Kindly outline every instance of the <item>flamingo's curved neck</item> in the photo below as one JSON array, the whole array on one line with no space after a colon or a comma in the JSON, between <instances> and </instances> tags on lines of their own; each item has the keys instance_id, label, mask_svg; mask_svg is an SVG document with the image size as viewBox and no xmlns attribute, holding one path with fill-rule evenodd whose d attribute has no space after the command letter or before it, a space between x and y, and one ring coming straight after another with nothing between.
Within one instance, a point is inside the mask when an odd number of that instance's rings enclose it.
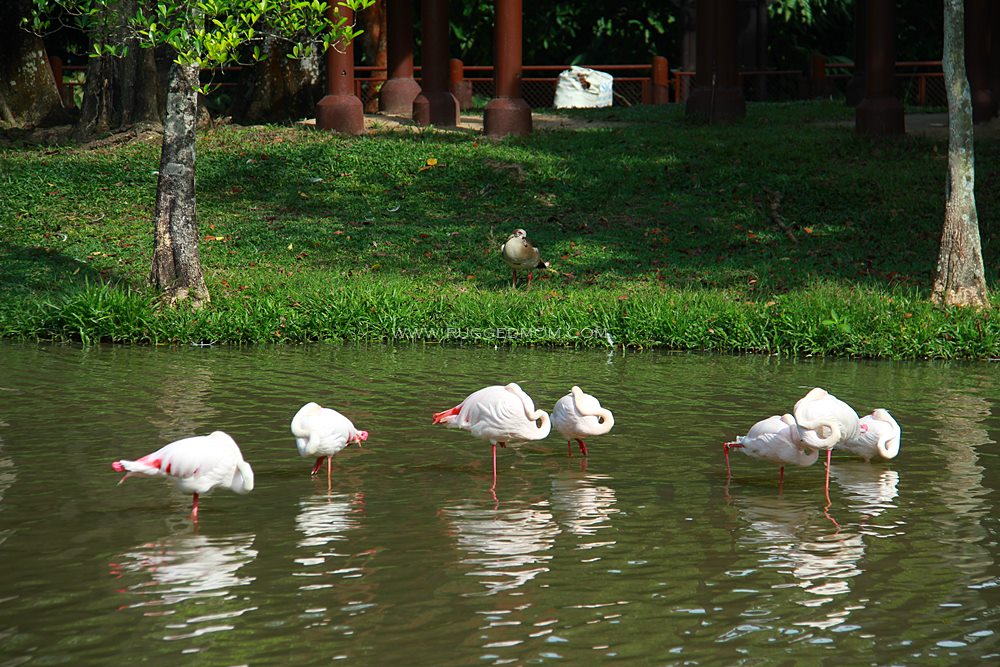
<instances>
[{"instance_id":1,"label":"flamingo's curved neck","mask_svg":"<svg viewBox=\"0 0 1000 667\"><path fill-rule=\"evenodd\" d=\"M821 428L826 427L830 429L830 434L826 437L819 437L816 446L827 449L831 448L841 440L842 434L839 423L835 420L829 421L818 420L814 421L800 419L796 420L799 426L816 431L818 437Z\"/></svg>"}]
</instances>

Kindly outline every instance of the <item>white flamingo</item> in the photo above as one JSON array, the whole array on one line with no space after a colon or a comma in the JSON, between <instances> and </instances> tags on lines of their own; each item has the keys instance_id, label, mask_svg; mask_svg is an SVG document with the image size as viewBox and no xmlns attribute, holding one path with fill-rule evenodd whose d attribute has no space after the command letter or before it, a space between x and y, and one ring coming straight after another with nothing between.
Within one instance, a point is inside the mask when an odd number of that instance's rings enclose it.
<instances>
[{"instance_id":1,"label":"white flamingo","mask_svg":"<svg viewBox=\"0 0 1000 667\"><path fill-rule=\"evenodd\" d=\"M745 436L737 436L735 441L723 443L728 475L730 474L729 449L738 449L752 458L779 465L779 487L783 481L784 469L785 465L810 466L818 460L818 450L803 446L795 419L788 413L781 415L775 415L754 424Z\"/></svg>"},{"instance_id":2,"label":"white flamingo","mask_svg":"<svg viewBox=\"0 0 1000 667\"><path fill-rule=\"evenodd\" d=\"M899 453L901 436L901 430L898 424L886 409L879 408L859 420L859 433L853 438L841 444L836 448L859 456L867 462L877 456L887 460L895 457Z\"/></svg>"},{"instance_id":3,"label":"white flamingo","mask_svg":"<svg viewBox=\"0 0 1000 667\"><path fill-rule=\"evenodd\" d=\"M327 464L327 472L328 490L331 486L332 472L332 457L353 442L359 444L367 440L369 432L356 429L352 422L345 416L331 408L324 408L314 402L309 402L301 407L291 422L291 429L300 455L304 457L318 457L311 471L312 476L316 474L325 460Z\"/></svg>"},{"instance_id":4,"label":"white flamingo","mask_svg":"<svg viewBox=\"0 0 1000 667\"><path fill-rule=\"evenodd\" d=\"M583 455L587 457L588 451L583 438L607 434L614 425L614 418L611 411L602 407L597 398L584 392L577 386L573 386L570 393L559 399L555 405L551 416L552 426L567 439L568 453L571 457L571 441L576 440Z\"/></svg>"},{"instance_id":5,"label":"white flamingo","mask_svg":"<svg viewBox=\"0 0 1000 667\"><path fill-rule=\"evenodd\" d=\"M198 516L199 496L219 487L227 487L239 494L249 493L254 487L254 476L251 466L244 459L236 442L226 432L216 431L206 436L196 436L175 441L137 460L119 460L112 463L112 468L118 472L127 472L118 484L133 476L167 477L183 492L193 494L192 519L197 521Z\"/></svg>"},{"instance_id":6,"label":"white flamingo","mask_svg":"<svg viewBox=\"0 0 1000 667\"><path fill-rule=\"evenodd\" d=\"M504 386L496 385L483 388L471 394L459 405L433 415L433 424L444 423L448 427L465 429L474 436L492 444L493 482L491 489L496 486L496 446L505 447L508 442L536 440L549 436L551 425L548 414L542 410L536 410L532 400L515 382Z\"/></svg>"},{"instance_id":7,"label":"white flamingo","mask_svg":"<svg viewBox=\"0 0 1000 667\"><path fill-rule=\"evenodd\" d=\"M856 412L847 404L821 388L816 387L795 403L793 414L803 446L827 450L825 486L826 495L829 500L829 473L832 450L855 438L860 431L859 418Z\"/></svg>"}]
</instances>

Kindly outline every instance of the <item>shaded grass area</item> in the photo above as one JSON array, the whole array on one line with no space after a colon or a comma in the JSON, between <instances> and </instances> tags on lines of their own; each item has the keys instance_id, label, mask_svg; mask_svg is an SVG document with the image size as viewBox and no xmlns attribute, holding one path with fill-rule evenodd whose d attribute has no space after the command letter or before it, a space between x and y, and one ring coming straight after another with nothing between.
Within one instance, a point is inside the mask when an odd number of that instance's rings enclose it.
<instances>
[{"instance_id":1,"label":"shaded grass area","mask_svg":"<svg viewBox=\"0 0 1000 667\"><path fill-rule=\"evenodd\" d=\"M158 343L408 339L486 343L660 346L672 348L900 357L1000 357L1000 324L992 314L933 309L926 301L943 219L946 143L917 137L877 142L853 135L851 111L833 103L750 105L746 122L728 128L688 124L679 108L641 107L572 113L581 127L492 142L470 131L385 130L354 139L286 127L222 127L203 135L198 144L198 203L202 257L214 302L204 311L161 310L143 285L151 253L151 221L159 146L153 142L87 151L66 148L17 150L0 154L0 336ZM986 141L977 144L977 195L989 285L996 290L1000 240L996 224L999 145ZM525 227L553 268L537 277L530 291L514 290L497 250L512 228Z\"/></svg>"}]
</instances>

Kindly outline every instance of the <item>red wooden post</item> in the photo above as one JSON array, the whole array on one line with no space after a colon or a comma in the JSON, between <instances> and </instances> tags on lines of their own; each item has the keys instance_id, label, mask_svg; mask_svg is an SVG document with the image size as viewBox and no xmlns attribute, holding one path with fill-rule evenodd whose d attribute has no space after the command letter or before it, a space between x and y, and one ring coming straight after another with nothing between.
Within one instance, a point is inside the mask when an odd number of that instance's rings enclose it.
<instances>
[{"instance_id":1,"label":"red wooden post","mask_svg":"<svg viewBox=\"0 0 1000 667\"><path fill-rule=\"evenodd\" d=\"M895 0L866 0L865 78L865 97L856 108L855 123L856 132L876 136L905 134L905 122L902 104L895 94Z\"/></svg>"},{"instance_id":2,"label":"red wooden post","mask_svg":"<svg viewBox=\"0 0 1000 667\"><path fill-rule=\"evenodd\" d=\"M652 103L660 105L669 103L669 64L667 58L660 56L654 56L652 60L651 74L652 92Z\"/></svg>"},{"instance_id":3,"label":"red wooden post","mask_svg":"<svg viewBox=\"0 0 1000 667\"><path fill-rule=\"evenodd\" d=\"M864 99L865 82L865 44L867 37L867 0L855 0L853 13L854 21L853 32L854 50L853 57L854 61L851 76L846 85L845 96L847 106L855 107Z\"/></svg>"},{"instance_id":4,"label":"red wooden post","mask_svg":"<svg viewBox=\"0 0 1000 667\"><path fill-rule=\"evenodd\" d=\"M712 122L732 122L744 118L746 113L745 100L740 85L736 59L737 21L735 0L698 0L696 22L696 70L694 84L687 99L686 114Z\"/></svg>"},{"instance_id":5,"label":"red wooden post","mask_svg":"<svg viewBox=\"0 0 1000 667\"><path fill-rule=\"evenodd\" d=\"M1000 101L1000 5L995 2L989 4L989 20L991 40L990 59L990 83L994 98Z\"/></svg>"},{"instance_id":6,"label":"red wooden post","mask_svg":"<svg viewBox=\"0 0 1000 667\"><path fill-rule=\"evenodd\" d=\"M316 105L316 123L318 128L335 131L343 134L358 135L364 133L364 119L362 102L354 93L354 57L353 44L344 45L340 44L329 47L327 54L327 93ZM347 18L348 24L354 21L354 12L346 7L331 7L327 10L330 18L334 19L337 13Z\"/></svg>"},{"instance_id":7,"label":"red wooden post","mask_svg":"<svg viewBox=\"0 0 1000 667\"><path fill-rule=\"evenodd\" d=\"M458 102L448 88L448 47L449 29L447 0L422 0L422 92L414 99L412 107L413 120L420 126L435 125L446 127L454 127L458 125L459 111Z\"/></svg>"},{"instance_id":8,"label":"red wooden post","mask_svg":"<svg viewBox=\"0 0 1000 667\"><path fill-rule=\"evenodd\" d=\"M484 112L484 131L487 136L498 138L510 135L524 136L532 132L532 109L522 97L521 89L522 67L522 0L496 0L496 19L494 36L495 96L488 104Z\"/></svg>"},{"instance_id":9,"label":"red wooden post","mask_svg":"<svg viewBox=\"0 0 1000 667\"><path fill-rule=\"evenodd\" d=\"M833 91L832 82L828 79L826 71L826 58L821 54L810 54L809 61L809 89L811 97L825 97L831 95Z\"/></svg>"},{"instance_id":10,"label":"red wooden post","mask_svg":"<svg viewBox=\"0 0 1000 667\"><path fill-rule=\"evenodd\" d=\"M974 123L988 122L997 114L998 104L991 87L990 74L990 20L988 4L994 4L996 0L989 3L985 0L965 0L965 25L966 47L965 52L967 75L970 84ZM994 49L999 47L994 36Z\"/></svg>"},{"instance_id":11,"label":"red wooden post","mask_svg":"<svg viewBox=\"0 0 1000 667\"><path fill-rule=\"evenodd\" d=\"M413 33L413 13L412 0L388 0L387 9L387 50L388 80L381 86L379 101L380 111L392 114L408 115L412 113L414 100L420 92L421 88L414 78Z\"/></svg>"},{"instance_id":12,"label":"red wooden post","mask_svg":"<svg viewBox=\"0 0 1000 667\"><path fill-rule=\"evenodd\" d=\"M449 62L449 89L458 101L460 110L465 110L471 108L473 92L472 87L472 82L465 80L464 75L464 64L462 60L455 58L451 58Z\"/></svg>"},{"instance_id":13,"label":"red wooden post","mask_svg":"<svg viewBox=\"0 0 1000 667\"><path fill-rule=\"evenodd\" d=\"M74 108L73 96L67 93L67 89L64 83L64 79L63 62L61 58L57 56L50 56L48 59L50 67L57 90L64 108Z\"/></svg>"}]
</instances>

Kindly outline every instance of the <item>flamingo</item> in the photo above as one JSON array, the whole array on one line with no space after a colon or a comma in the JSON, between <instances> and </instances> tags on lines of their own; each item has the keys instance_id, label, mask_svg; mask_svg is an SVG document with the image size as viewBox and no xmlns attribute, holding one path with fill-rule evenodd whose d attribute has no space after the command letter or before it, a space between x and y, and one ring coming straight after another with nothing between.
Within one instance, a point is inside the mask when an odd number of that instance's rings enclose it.
<instances>
[{"instance_id":1,"label":"flamingo","mask_svg":"<svg viewBox=\"0 0 1000 667\"><path fill-rule=\"evenodd\" d=\"M173 481L182 492L193 494L191 519L198 520L199 496L219 487L227 487L239 494L248 494L254 487L254 476L251 466L244 459L236 442L226 432L216 431L208 435L190 437L173 442L135 461L122 459L112 463L112 468L117 472L127 472L118 484L133 476L163 476Z\"/></svg>"},{"instance_id":2,"label":"flamingo","mask_svg":"<svg viewBox=\"0 0 1000 667\"><path fill-rule=\"evenodd\" d=\"M317 473L325 459L327 466L328 490L332 486L332 457L351 443L360 444L368 439L368 431L359 431L348 418L331 408L324 408L314 402L309 402L301 407L291 422L291 429L300 455L306 457L318 457L311 471L312 476Z\"/></svg>"},{"instance_id":3,"label":"flamingo","mask_svg":"<svg viewBox=\"0 0 1000 667\"><path fill-rule=\"evenodd\" d=\"M818 387L811 390L794 405L793 413L802 445L810 448L827 450L825 492L829 501L829 473L832 451L834 447L840 446L856 437L860 431L858 415L850 406L823 389Z\"/></svg>"},{"instance_id":4,"label":"flamingo","mask_svg":"<svg viewBox=\"0 0 1000 667\"><path fill-rule=\"evenodd\" d=\"M551 417L552 424L567 440L568 453L571 457L571 443L575 438L584 457L588 455L587 447L582 438L607 434L614 425L614 418L611 411L602 407L597 398L584 392L577 386L573 386L570 393L559 399L555 405Z\"/></svg>"},{"instance_id":5,"label":"flamingo","mask_svg":"<svg viewBox=\"0 0 1000 667\"><path fill-rule=\"evenodd\" d=\"M837 448L860 456L868 463L875 455L887 460L893 458L898 454L900 447L901 430L898 424L886 409L879 408L859 420L859 432L857 436L837 446Z\"/></svg>"},{"instance_id":6,"label":"flamingo","mask_svg":"<svg viewBox=\"0 0 1000 667\"><path fill-rule=\"evenodd\" d=\"M541 260L539 249L535 243L528 239L524 229L515 229L501 247L501 256L506 263L512 267L513 279L513 287L516 287L517 275L518 270L528 270L527 286L529 287L532 279L532 270L548 268L549 263Z\"/></svg>"},{"instance_id":7,"label":"flamingo","mask_svg":"<svg viewBox=\"0 0 1000 667\"><path fill-rule=\"evenodd\" d=\"M740 449L750 457L779 465L779 488L783 481L784 467L788 465L807 466L812 465L818 458L818 449L802 446L796 420L788 413L781 415L775 415L754 424L745 436L737 436L735 441L723 443L724 452L727 466L727 474L730 474L729 449Z\"/></svg>"},{"instance_id":8,"label":"flamingo","mask_svg":"<svg viewBox=\"0 0 1000 667\"><path fill-rule=\"evenodd\" d=\"M474 436L490 443L492 447L493 479L491 490L496 487L496 446L504 447L511 441L541 440L549 435L551 426L548 414L542 410L536 410L532 399L515 383L510 383L505 386L496 385L483 388L471 394L459 405L433 415L433 424L443 423L448 427L465 429Z\"/></svg>"}]
</instances>

